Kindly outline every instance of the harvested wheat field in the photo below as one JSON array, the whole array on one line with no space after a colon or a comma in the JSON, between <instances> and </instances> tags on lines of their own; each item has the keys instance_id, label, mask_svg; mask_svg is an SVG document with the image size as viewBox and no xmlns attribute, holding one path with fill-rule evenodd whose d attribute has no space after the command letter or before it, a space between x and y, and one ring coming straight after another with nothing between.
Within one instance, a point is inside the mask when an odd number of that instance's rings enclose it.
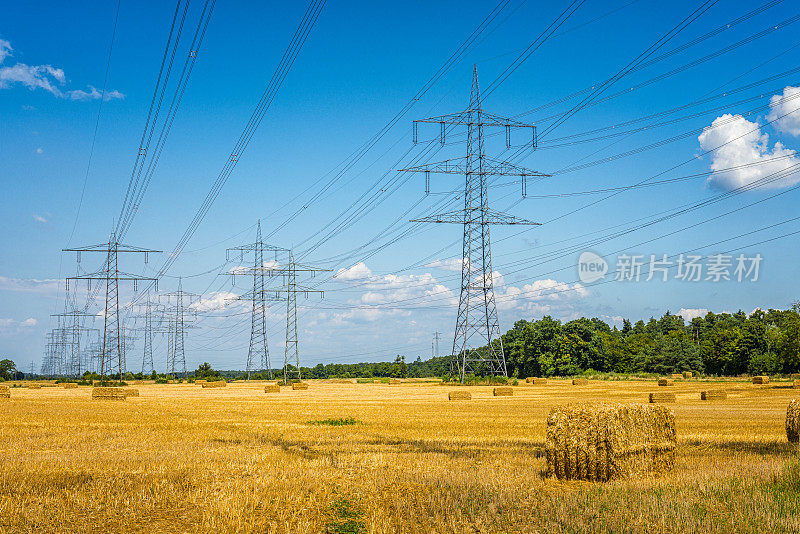
<instances>
[{"instance_id":1,"label":"harvested wheat field","mask_svg":"<svg viewBox=\"0 0 800 534\"><path fill-rule=\"evenodd\" d=\"M549 380L546 388L515 387L513 396L494 396L492 386L451 387L432 383L405 383L389 388L380 384L336 384L313 381L301 395L289 388L264 396L265 382L234 382L212 394L189 384L136 386L141 395L123 402L93 402L89 388L68 391L60 388L15 389L0 416L0 532L262 533L387 532L431 533L500 532L800 532L800 463L786 433L787 407L798 391L790 388L754 388L744 381L694 381L672 386L678 402L661 408L674 414L677 439L670 467L607 482L562 481L546 476L547 417L552 408L579 402L643 403L653 388L653 381L593 381L590 388L575 388L570 380ZM699 400L701 391L725 388L729 395L712 403ZM470 402L448 402L449 392L470 392Z\"/></svg>"}]
</instances>

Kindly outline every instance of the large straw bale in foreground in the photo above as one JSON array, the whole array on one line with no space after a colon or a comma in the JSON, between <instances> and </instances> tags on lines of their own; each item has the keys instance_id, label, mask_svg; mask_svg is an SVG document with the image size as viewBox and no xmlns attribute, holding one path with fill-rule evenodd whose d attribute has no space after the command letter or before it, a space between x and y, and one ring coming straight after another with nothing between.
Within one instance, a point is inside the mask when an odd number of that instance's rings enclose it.
<instances>
[{"instance_id":1,"label":"large straw bale in foreground","mask_svg":"<svg viewBox=\"0 0 800 534\"><path fill-rule=\"evenodd\" d=\"M513 396L513 388L511 387L496 387L494 388L493 389L493 395L496 396Z\"/></svg>"},{"instance_id":2,"label":"large straw bale in foreground","mask_svg":"<svg viewBox=\"0 0 800 534\"><path fill-rule=\"evenodd\" d=\"M124 400L128 397L125 393L125 389L121 387L94 387L92 393L92 399L115 400Z\"/></svg>"},{"instance_id":3,"label":"large straw bale in foreground","mask_svg":"<svg viewBox=\"0 0 800 534\"><path fill-rule=\"evenodd\" d=\"M672 386L674 382L673 381L672 379L662 378L661 377L658 381L658 386Z\"/></svg>"},{"instance_id":4,"label":"large straw bale in foreground","mask_svg":"<svg viewBox=\"0 0 800 534\"><path fill-rule=\"evenodd\" d=\"M10 398L10 391L9 387L4 385L0 385L0 398Z\"/></svg>"},{"instance_id":5,"label":"large straw bale in foreground","mask_svg":"<svg viewBox=\"0 0 800 534\"><path fill-rule=\"evenodd\" d=\"M213 388L226 387L226 382L224 381L214 381L210 382L206 382L202 384L202 388Z\"/></svg>"},{"instance_id":6,"label":"large straw bale in foreground","mask_svg":"<svg viewBox=\"0 0 800 534\"><path fill-rule=\"evenodd\" d=\"M614 403L587 403L553 407L548 417L546 452L548 474L557 478L599 481L656 473L663 473L673 468L676 442L675 416L667 407L636 404L625 405Z\"/></svg>"},{"instance_id":7,"label":"large straw bale in foreground","mask_svg":"<svg viewBox=\"0 0 800 534\"><path fill-rule=\"evenodd\" d=\"M718 390L711 390L701 391L701 400L723 400L727 398L727 391L723 389Z\"/></svg>"},{"instance_id":8,"label":"large straw bale in foreground","mask_svg":"<svg viewBox=\"0 0 800 534\"><path fill-rule=\"evenodd\" d=\"M792 400L787 408L786 427L787 438L790 443L798 443L800 434L800 402L797 400Z\"/></svg>"},{"instance_id":9,"label":"large straw bale in foreground","mask_svg":"<svg viewBox=\"0 0 800 534\"><path fill-rule=\"evenodd\" d=\"M292 383L292 390L306 390L308 389L308 385L307 383L299 382L295 382L297 383Z\"/></svg>"},{"instance_id":10,"label":"large straw bale in foreground","mask_svg":"<svg viewBox=\"0 0 800 534\"><path fill-rule=\"evenodd\" d=\"M453 400L471 400L472 397L470 392L466 391L451 391L448 395L448 399L452 401Z\"/></svg>"},{"instance_id":11,"label":"large straw bale in foreground","mask_svg":"<svg viewBox=\"0 0 800 534\"><path fill-rule=\"evenodd\" d=\"M68 382L66 383L62 383L62 388L65 389L74 389L78 387L77 383Z\"/></svg>"},{"instance_id":12,"label":"large straw bale in foreground","mask_svg":"<svg viewBox=\"0 0 800 534\"><path fill-rule=\"evenodd\" d=\"M755 384L769 384L769 376L756 376L752 377L752 383Z\"/></svg>"},{"instance_id":13,"label":"large straw bale in foreground","mask_svg":"<svg viewBox=\"0 0 800 534\"><path fill-rule=\"evenodd\" d=\"M584 378L576 378L572 380L572 385L586 385L588 384L588 380Z\"/></svg>"},{"instance_id":14,"label":"large straw bale in foreground","mask_svg":"<svg viewBox=\"0 0 800 534\"><path fill-rule=\"evenodd\" d=\"M675 402L676 398L675 393L667 392L656 392L649 394L649 402L654 403Z\"/></svg>"},{"instance_id":15,"label":"large straw bale in foreground","mask_svg":"<svg viewBox=\"0 0 800 534\"><path fill-rule=\"evenodd\" d=\"M264 388L264 392L267 393L279 393L280 391L280 385L276 384L266 384Z\"/></svg>"}]
</instances>

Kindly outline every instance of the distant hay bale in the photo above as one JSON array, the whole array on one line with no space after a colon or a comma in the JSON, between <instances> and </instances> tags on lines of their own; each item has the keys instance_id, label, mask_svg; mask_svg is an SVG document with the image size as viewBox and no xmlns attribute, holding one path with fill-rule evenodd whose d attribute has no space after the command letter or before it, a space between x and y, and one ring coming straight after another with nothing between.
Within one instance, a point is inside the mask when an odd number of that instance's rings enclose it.
<instances>
[{"instance_id":1,"label":"distant hay bale","mask_svg":"<svg viewBox=\"0 0 800 534\"><path fill-rule=\"evenodd\" d=\"M213 388L226 387L226 382L221 380L217 381L205 382L201 384L202 388Z\"/></svg>"},{"instance_id":2,"label":"distant hay bale","mask_svg":"<svg viewBox=\"0 0 800 534\"><path fill-rule=\"evenodd\" d=\"M142 380L135 380L133 383L133 385L144 385L144 381Z\"/></svg>"},{"instance_id":3,"label":"distant hay bale","mask_svg":"<svg viewBox=\"0 0 800 534\"><path fill-rule=\"evenodd\" d=\"M41 384L37 384L31 383L32 384L28 384L27 387L29 389L41 389L42 385Z\"/></svg>"},{"instance_id":4,"label":"distant hay bale","mask_svg":"<svg viewBox=\"0 0 800 534\"><path fill-rule=\"evenodd\" d=\"M123 388L124 393L126 397L139 397L139 390L137 389L127 388Z\"/></svg>"},{"instance_id":5,"label":"distant hay bale","mask_svg":"<svg viewBox=\"0 0 800 534\"><path fill-rule=\"evenodd\" d=\"M586 385L588 384L588 380L584 378L576 378L572 380L572 385Z\"/></svg>"},{"instance_id":6,"label":"distant hay bale","mask_svg":"<svg viewBox=\"0 0 800 534\"><path fill-rule=\"evenodd\" d=\"M690 371L685 371L682 376L683 376L684 379L689 379L693 377L693 373Z\"/></svg>"},{"instance_id":7,"label":"distant hay bale","mask_svg":"<svg viewBox=\"0 0 800 534\"><path fill-rule=\"evenodd\" d=\"M763 375L761 376L753 376L752 379L752 383L755 384L769 384L769 376Z\"/></svg>"},{"instance_id":8,"label":"distant hay bale","mask_svg":"<svg viewBox=\"0 0 800 534\"><path fill-rule=\"evenodd\" d=\"M533 385L544 385L548 382L546 378L532 377L528 377L530 378L526 378L526 382Z\"/></svg>"},{"instance_id":9,"label":"distant hay bale","mask_svg":"<svg viewBox=\"0 0 800 534\"><path fill-rule=\"evenodd\" d=\"M391 385L398 385L402 383L402 381L398 379L390 379L388 383Z\"/></svg>"},{"instance_id":10,"label":"distant hay bale","mask_svg":"<svg viewBox=\"0 0 800 534\"><path fill-rule=\"evenodd\" d=\"M800 434L800 402L797 400L792 400L787 408L786 427L787 438L790 443L798 443Z\"/></svg>"},{"instance_id":11,"label":"distant hay bale","mask_svg":"<svg viewBox=\"0 0 800 534\"><path fill-rule=\"evenodd\" d=\"M67 382L69 383L63 383L62 386L63 389L74 389L78 387L77 383Z\"/></svg>"},{"instance_id":12,"label":"distant hay bale","mask_svg":"<svg viewBox=\"0 0 800 534\"><path fill-rule=\"evenodd\" d=\"M328 382L334 384L351 384L356 383L356 379L329 379Z\"/></svg>"},{"instance_id":13,"label":"distant hay bale","mask_svg":"<svg viewBox=\"0 0 800 534\"><path fill-rule=\"evenodd\" d=\"M672 386L673 384L673 379L661 378L658 381L658 386Z\"/></svg>"},{"instance_id":14,"label":"distant hay bale","mask_svg":"<svg viewBox=\"0 0 800 534\"><path fill-rule=\"evenodd\" d=\"M207 382L207 381L202 379L200 380L195 380L195 384L200 385L206 384Z\"/></svg>"},{"instance_id":15,"label":"distant hay bale","mask_svg":"<svg viewBox=\"0 0 800 534\"><path fill-rule=\"evenodd\" d=\"M173 384L176 382L173 380L167 380L167 384Z\"/></svg>"},{"instance_id":16,"label":"distant hay bale","mask_svg":"<svg viewBox=\"0 0 800 534\"><path fill-rule=\"evenodd\" d=\"M452 401L453 400L471 400L472 396L470 392L466 391L452 391L448 393L448 399Z\"/></svg>"},{"instance_id":17,"label":"distant hay bale","mask_svg":"<svg viewBox=\"0 0 800 534\"><path fill-rule=\"evenodd\" d=\"M306 390L308 389L308 385L307 383L299 382L295 382L297 383L292 383L292 390Z\"/></svg>"},{"instance_id":18,"label":"distant hay bale","mask_svg":"<svg viewBox=\"0 0 800 534\"><path fill-rule=\"evenodd\" d=\"M654 393L649 393L649 403L655 403L676 402L676 398L675 393L667 392L658 392Z\"/></svg>"},{"instance_id":19,"label":"distant hay bale","mask_svg":"<svg viewBox=\"0 0 800 534\"><path fill-rule=\"evenodd\" d=\"M512 387L494 387L493 390L493 395L496 396L513 396L514 391Z\"/></svg>"},{"instance_id":20,"label":"distant hay bale","mask_svg":"<svg viewBox=\"0 0 800 534\"><path fill-rule=\"evenodd\" d=\"M111 400L125 400L127 396L123 387L94 387L92 393L92 399Z\"/></svg>"},{"instance_id":21,"label":"distant hay bale","mask_svg":"<svg viewBox=\"0 0 800 534\"><path fill-rule=\"evenodd\" d=\"M614 403L588 403L554 407L550 412L547 421L546 457L548 475L561 479L600 481L625 478L637 475L660 474L673 469L676 442L675 419L673 412L666 407L637 404L626 405Z\"/></svg>"},{"instance_id":22,"label":"distant hay bale","mask_svg":"<svg viewBox=\"0 0 800 534\"><path fill-rule=\"evenodd\" d=\"M10 398L10 391L9 387L4 385L0 385L0 398Z\"/></svg>"},{"instance_id":23,"label":"distant hay bale","mask_svg":"<svg viewBox=\"0 0 800 534\"><path fill-rule=\"evenodd\" d=\"M671 373L671 378L674 379L679 379L683 378L683 374L679 373L673 373L672 375Z\"/></svg>"},{"instance_id":24,"label":"distant hay bale","mask_svg":"<svg viewBox=\"0 0 800 534\"><path fill-rule=\"evenodd\" d=\"M795 380L793 381L793 385L792 387L796 389L800 388L800 380Z\"/></svg>"},{"instance_id":25,"label":"distant hay bale","mask_svg":"<svg viewBox=\"0 0 800 534\"><path fill-rule=\"evenodd\" d=\"M527 382L525 383L532 383L533 381L533 377L526 377L525 381Z\"/></svg>"},{"instance_id":26,"label":"distant hay bale","mask_svg":"<svg viewBox=\"0 0 800 534\"><path fill-rule=\"evenodd\" d=\"M279 393L280 391L280 385L276 384L266 384L264 388L264 392L267 393Z\"/></svg>"},{"instance_id":27,"label":"distant hay bale","mask_svg":"<svg viewBox=\"0 0 800 534\"><path fill-rule=\"evenodd\" d=\"M701 391L701 400L723 400L727 398L727 391L723 389L719 390L711 390Z\"/></svg>"}]
</instances>

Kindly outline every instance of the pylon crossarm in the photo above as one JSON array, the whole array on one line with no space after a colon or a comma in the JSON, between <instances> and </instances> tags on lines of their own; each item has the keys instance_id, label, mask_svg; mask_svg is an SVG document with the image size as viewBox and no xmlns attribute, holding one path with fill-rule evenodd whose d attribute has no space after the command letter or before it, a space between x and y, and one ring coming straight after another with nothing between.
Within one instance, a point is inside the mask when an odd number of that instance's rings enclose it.
<instances>
[{"instance_id":1,"label":"pylon crossarm","mask_svg":"<svg viewBox=\"0 0 800 534\"><path fill-rule=\"evenodd\" d=\"M461 210L439 214L429 216L411 220L411 222L441 223L462 224L466 222L484 223L498 225L541 225L541 223L531 221L485 208L475 208L468 210Z\"/></svg>"},{"instance_id":2,"label":"pylon crossarm","mask_svg":"<svg viewBox=\"0 0 800 534\"><path fill-rule=\"evenodd\" d=\"M443 161L400 169L399 172L412 172L417 173L424 172L429 173L446 174L465 175L469 172L497 176L536 177L550 177L552 175L519 166L512 163L491 158L485 157L483 161L483 167L480 171L477 169L469 169L468 164L469 158L465 157L459 157Z\"/></svg>"}]
</instances>

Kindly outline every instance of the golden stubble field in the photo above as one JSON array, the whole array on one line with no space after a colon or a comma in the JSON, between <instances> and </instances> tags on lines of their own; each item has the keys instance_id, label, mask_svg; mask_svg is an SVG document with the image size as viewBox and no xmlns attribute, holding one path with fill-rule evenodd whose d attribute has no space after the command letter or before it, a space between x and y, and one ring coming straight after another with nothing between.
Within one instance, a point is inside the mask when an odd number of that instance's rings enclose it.
<instances>
[{"instance_id":1,"label":"golden stubble field","mask_svg":"<svg viewBox=\"0 0 800 534\"><path fill-rule=\"evenodd\" d=\"M674 472L664 476L608 483L560 482L543 477L547 412L553 405L586 400L641 402L657 387L653 381L591 381L585 386L572 386L569 381L551 380L544 386L519 385L511 397L492 397L492 387L470 386L471 401L447 401L448 386L428 383L380 384L343 384L311 381L309 390L264 394L264 383L233 383L224 388L206 389L190 384L135 386L141 394L123 401L92 400L90 388L12 389L11 399L0 399L0 532L171 532L314 533L375 532L453 533L530 532L800 532L800 471L796 448L787 443L784 426L786 407L800 390L735 382L678 381L667 389L677 394L676 415L679 441ZM726 401L700 401L701 389L727 387ZM336 426L312 423L320 420L353 417L357 424Z\"/></svg>"}]
</instances>

